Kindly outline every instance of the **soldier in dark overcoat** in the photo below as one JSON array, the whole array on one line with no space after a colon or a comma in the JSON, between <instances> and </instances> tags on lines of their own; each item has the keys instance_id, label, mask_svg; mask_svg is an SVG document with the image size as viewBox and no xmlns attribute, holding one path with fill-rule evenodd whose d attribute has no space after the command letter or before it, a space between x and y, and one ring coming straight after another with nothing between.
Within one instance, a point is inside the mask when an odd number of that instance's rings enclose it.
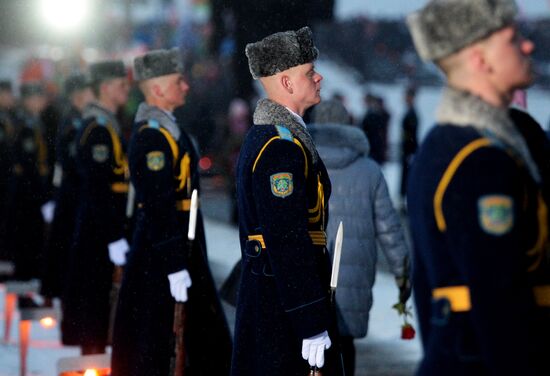
<instances>
[{"instance_id":1,"label":"soldier in dark overcoat","mask_svg":"<svg viewBox=\"0 0 550 376\"><path fill-rule=\"evenodd\" d=\"M331 185L327 172L302 119L306 109L320 102L320 84L323 77L315 71L314 61L319 53L313 43L311 30L307 26L301 30L276 33L246 47L252 78L259 79L269 98L260 100L254 114L254 124L248 133L241 149L237 170L237 190L240 238L242 254L242 275L237 303L235 338L231 375L306 375L312 367L322 367L323 375L341 375L341 365L334 326L335 317L329 301L330 260L326 248L326 225Z\"/></svg>"},{"instance_id":2,"label":"soldier in dark overcoat","mask_svg":"<svg viewBox=\"0 0 550 376\"><path fill-rule=\"evenodd\" d=\"M64 93L69 102L69 106L63 116L58 131L56 145L56 154L53 178L55 210L45 251L45 271L42 277L41 294L47 299L59 297L66 283L69 250L72 242L75 227L76 211L78 204L78 176L76 166L76 158L77 144L76 135L83 123L82 114L85 107L92 102L94 98L89 79L81 73L69 76L66 80L64 86Z\"/></svg>"},{"instance_id":3,"label":"soldier in dark overcoat","mask_svg":"<svg viewBox=\"0 0 550 376\"><path fill-rule=\"evenodd\" d=\"M405 93L405 102L407 109L405 114L401 122L401 161L402 169L401 174L400 191L401 199L403 200L402 204L405 204L408 175L412 163L413 157L418 147L418 142L417 137L419 121L418 120L417 112L414 105L416 94L416 89L413 87L408 87Z\"/></svg>"},{"instance_id":4,"label":"soldier in dark overcoat","mask_svg":"<svg viewBox=\"0 0 550 376\"><path fill-rule=\"evenodd\" d=\"M47 149L40 119L40 115L47 103L44 88L40 83L34 82L21 84L21 106L16 113L16 134L13 149L13 161L12 174L7 193L8 213L7 230L9 247L12 249L15 267L14 279L25 280L40 277L43 246L44 222L41 210L42 205L47 201L47 190L49 171L47 160Z\"/></svg>"},{"instance_id":5,"label":"soldier in dark overcoat","mask_svg":"<svg viewBox=\"0 0 550 376\"><path fill-rule=\"evenodd\" d=\"M124 64L120 61L106 61L90 65L90 76L97 101L87 106L83 114L84 121L77 135L76 165L79 181L78 204L73 243L70 250L67 283L62 297L63 303L62 340L64 344L81 346L83 354L103 353L108 340L110 304L110 294L113 278L114 265L110 258L112 250L124 253L128 248L125 233L126 217L125 213L128 188L128 170L124 140L121 135L121 128L115 116L117 109L126 103L129 89Z\"/></svg>"},{"instance_id":6,"label":"soldier in dark overcoat","mask_svg":"<svg viewBox=\"0 0 550 376\"><path fill-rule=\"evenodd\" d=\"M445 74L448 82L437 110L437 124L428 135L418 153L409 179L408 204L414 245L413 283L424 354L416 375L550 375L547 350L550 346L550 304L548 224L548 207L541 184L541 172L536 160L508 113L508 107L515 90L528 86L533 80L530 58L534 44L521 36L514 21L517 11L514 0L432 0L422 9L409 17L408 22L417 50L424 60L435 61Z\"/></svg>"},{"instance_id":7,"label":"soldier in dark overcoat","mask_svg":"<svg viewBox=\"0 0 550 376\"><path fill-rule=\"evenodd\" d=\"M15 133L15 120L13 115L15 107L15 98L13 94L11 81L1 79L0 84L0 261L6 261L11 260L12 255L7 246L6 239L7 209L7 202L8 185L12 170L13 144Z\"/></svg>"},{"instance_id":8,"label":"soldier in dark overcoat","mask_svg":"<svg viewBox=\"0 0 550 376\"><path fill-rule=\"evenodd\" d=\"M207 262L203 224L199 211L196 240L191 246L187 240L191 191L199 188L198 155L190 138L177 123L172 113L175 108L184 104L189 87L183 78L180 52L175 49L152 51L135 59L135 76L145 97L145 102L141 103L136 114L134 132L129 147L130 180L135 188L137 208L135 230L120 292L114 331L112 361L113 375L160 376L171 374L171 358L174 353L173 327L175 302L185 302L184 346L187 357L185 375L228 375L231 357L231 337Z\"/></svg>"}]
</instances>

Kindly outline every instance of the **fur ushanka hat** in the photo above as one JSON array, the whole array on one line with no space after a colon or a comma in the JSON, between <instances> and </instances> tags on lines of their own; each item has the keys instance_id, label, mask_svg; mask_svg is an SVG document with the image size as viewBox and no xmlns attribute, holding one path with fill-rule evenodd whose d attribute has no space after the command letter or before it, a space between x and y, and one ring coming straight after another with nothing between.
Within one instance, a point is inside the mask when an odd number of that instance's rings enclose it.
<instances>
[{"instance_id":1,"label":"fur ushanka hat","mask_svg":"<svg viewBox=\"0 0 550 376\"><path fill-rule=\"evenodd\" d=\"M121 60L112 60L110 61L105 61L94 63L90 65L90 79L92 83L97 83L105 81L116 78L126 77L126 70L124 64Z\"/></svg>"},{"instance_id":2,"label":"fur ushanka hat","mask_svg":"<svg viewBox=\"0 0 550 376\"><path fill-rule=\"evenodd\" d=\"M136 81L140 81L162 76L177 73L183 73L183 64L179 50L176 48L168 50L164 49L151 51L142 56L136 57L134 60L134 73Z\"/></svg>"},{"instance_id":3,"label":"fur ushanka hat","mask_svg":"<svg viewBox=\"0 0 550 376\"><path fill-rule=\"evenodd\" d=\"M296 31L291 31L279 32L266 37L258 42L247 44L245 51L248 61L251 74L254 79L271 76L293 67L314 61L318 55L318 51L313 42L312 33L310 27L304 27Z\"/></svg>"},{"instance_id":4,"label":"fur ushanka hat","mask_svg":"<svg viewBox=\"0 0 550 376\"><path fill-rule=\"evenodd\" d=\"M462 49L467 46L490 35L494 32L513 23L517 13L517 8L514 0L431 0L425 7L407 17L408 26L418 53L424 61L436 61Z\"/></svg>"},{"instance_id":5,"label":"fur ushanka hat","mask_svg":"<svg viewBox=\"0 0 550 376\"><path fill-rule=\"evenodd\" d=\"M81 73L76 73L67 77L64 84L64 95L69 96L75 92L82 90L90 86L91 82L87 76Z\"/></svg>"},{"instance_id":6,"label":"fur ushanka hat","mask_svg":"<svg viewBox=\"0 0 550 376\"><path fill-rule=\"evenodd\" d=\"M30 82L26 82L21 84L20 89L20 96L23 98L27 98L36 95L45 95L46 91L44 86L42 82L36 81L32 81Z\"/></svg>"},{"instance_id":7,"label":"fur ushanka hat","mask_svg":"<svg viewBox=\"0 0 550 376\"><path fill-rule=\"evenodd\" d=\"M5 91L12 92L12 84L10 80L0 80L0 91Z\"/></svg>"}]
</instances>

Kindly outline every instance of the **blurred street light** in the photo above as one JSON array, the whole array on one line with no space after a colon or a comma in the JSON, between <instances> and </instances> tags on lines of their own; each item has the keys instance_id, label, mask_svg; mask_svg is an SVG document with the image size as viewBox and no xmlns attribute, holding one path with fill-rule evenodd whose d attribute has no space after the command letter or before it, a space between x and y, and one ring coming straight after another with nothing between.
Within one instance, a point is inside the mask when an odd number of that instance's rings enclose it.
<instances>
[{"instance_id":1,"label":"blurred street light","mask_svg":"<svg viewBox=\"0 0 550 376\"><path fill-rule=\"evenodd\" d=\"M44 22L50 27L59 32L77 32L83 29L90 11L90 4L91 0L40 0L40 9Z\"/></svg>"}]
</instances>

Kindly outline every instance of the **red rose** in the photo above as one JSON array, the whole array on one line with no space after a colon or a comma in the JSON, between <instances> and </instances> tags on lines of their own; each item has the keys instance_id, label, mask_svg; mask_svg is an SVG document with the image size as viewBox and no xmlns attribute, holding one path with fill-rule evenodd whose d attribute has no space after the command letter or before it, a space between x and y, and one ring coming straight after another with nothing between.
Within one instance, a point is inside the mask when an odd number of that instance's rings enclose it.
<instances>
[{"instance_id":1,"label":"red rose","mask_svg":"<svg viewBox=\"0 0 550 376\"><path fill-rule=\"evenodd\" d=\"M394 304L392 308L396 310L399 316L403 317L403 324L401 327L401 338L405 340L412 340L415 336L415 330L413 326L408 322L407 317L412 317L411 309L401 302L397 302L399 303Z\"/></svg>"},{"instance_id":2,"label":"red rose","mask_svg":"<svg viewBox=\"0 0 550 376\"><path fill-rule=\"evenodd\" d=\"M410 324L407 323L402 326L401 337L402 339L406 340L410 340L414 338L415 336L415 331L414 327Z\"/></svg>"}]
</instances>

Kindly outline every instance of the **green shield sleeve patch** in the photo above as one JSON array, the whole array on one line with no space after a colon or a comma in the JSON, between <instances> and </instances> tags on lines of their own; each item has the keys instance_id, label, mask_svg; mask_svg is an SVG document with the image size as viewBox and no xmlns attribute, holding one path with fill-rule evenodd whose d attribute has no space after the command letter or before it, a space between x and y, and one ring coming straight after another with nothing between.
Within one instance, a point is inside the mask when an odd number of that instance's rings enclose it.
<instances>
[{"instance_id":1,"label":"green shield sleeve patch","mask_svg":"<svg viewBox=\"0 0 550 376\"><path fill-rule=\"evenodd\" d=\"M271 190L274 196L283 198L291 195L293 191L293 177L292 173L281 172L281 173L274 174L270 176Z\"/></svg>"},{"instance_id":2,"label":"green shield sleeve patch","mask_svg":"<svg viewBox=\"0 0 550 376\"><path fill-rule=\"evenodd\" d=\"M149 170L154 171L159 171L163 169L165 165L165 157L163 152L161 151L153 151L146 154L147 166Z\"/></svg>"},{"instance_id":3,"label":"green shield sleeve patch","mask_svg":"<svg viewBox=\"0 0 550 376\"><path fill-rule=\"evenodd\" d=\"M503 235L510 231L514 224L513 201L511 197L504 195L488 195L486 196L482 196L478 201L478 214L480 226L484 232L493 235Z\"/></svg>"},{"instance_id":4,"label":"green shield sleeve patch","mask_svg":"<svg viewBox=\"0 0 550 376\"><path fill-rule=\"evenodd\" d=\"M109 157L109 149L107 145L103 144L99 144L92 146L92 157L95 162L102 163L106 162Z\"/></svg>"}]
</instances>

